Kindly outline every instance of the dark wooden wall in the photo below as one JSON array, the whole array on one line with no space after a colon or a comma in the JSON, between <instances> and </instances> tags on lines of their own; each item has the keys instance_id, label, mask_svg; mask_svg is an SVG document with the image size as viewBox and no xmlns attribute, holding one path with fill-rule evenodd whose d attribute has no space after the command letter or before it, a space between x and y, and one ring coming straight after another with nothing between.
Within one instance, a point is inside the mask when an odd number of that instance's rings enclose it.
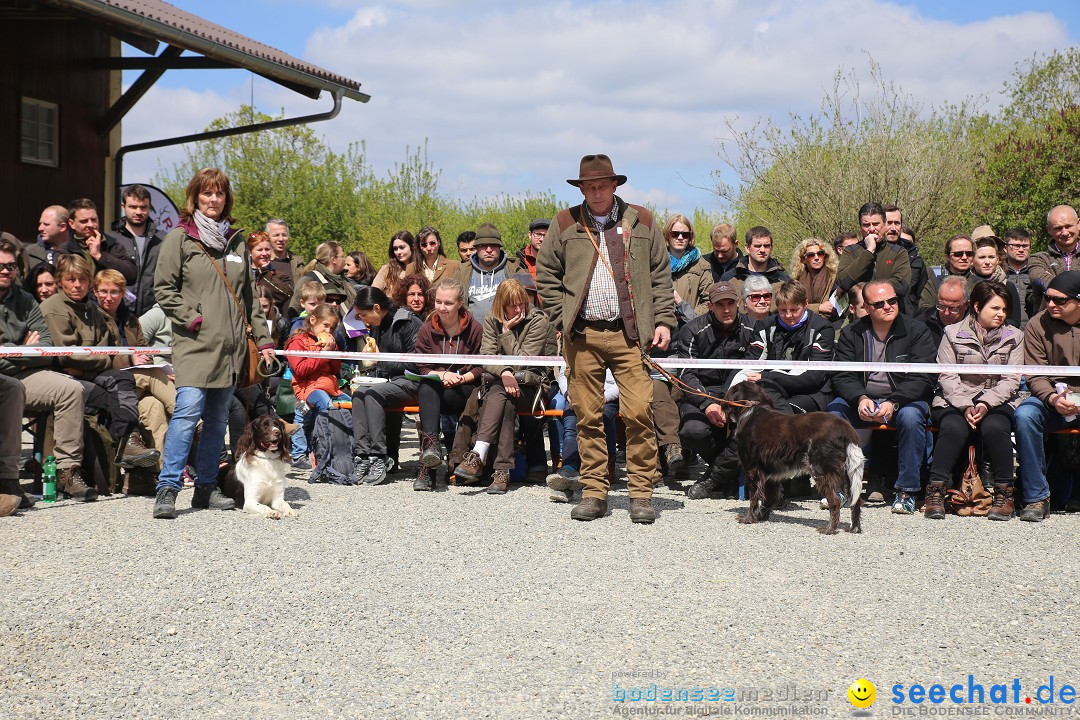
<instances>
[{"instance_id":1,"label":"dark wooden wall","mask_svg":"<svg viewBox=\"0 0 1080 720\"><path fill-rule=\"evenodd\" d=\"M87 197L95 202L104 221L105 160L109 153L108 137L99 136L96 124L109 105L109 72L94 68L93 60L109 56L110 37L98 28L85 22L47 14L31 16L0 17L0 195L0 229L12 232L26 244L34 241L41 210L52 204L66 205L74 198ZM58 168L21 163L20 102L23 95L59 105L59 127Z\"/></svg>"}]
</instances>

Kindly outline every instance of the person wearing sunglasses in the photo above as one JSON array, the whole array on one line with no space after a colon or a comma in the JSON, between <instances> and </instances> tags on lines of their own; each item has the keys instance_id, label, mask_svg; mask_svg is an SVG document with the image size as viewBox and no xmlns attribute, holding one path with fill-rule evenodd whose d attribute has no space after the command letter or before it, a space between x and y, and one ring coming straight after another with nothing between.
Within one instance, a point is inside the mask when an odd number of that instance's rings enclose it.
<instances>
[{"instance_id":1,"label":"person wearing sunglasses","mask_svg":"<svg viewBox=\"0 0 1080 720\"><path fill-rule=\"evenodd\" d=\"M1020 487L1024 505L1019 519L1038 523L1050 513L1050 488L1044 443L1046 434L1071 426L1080 410L1080 376L1029 375L1027 381L1031 394L1014 412L1014 428L1020 471ZM1045 291L1046 309L1032 317L1024 330L1024 364L1035 366L1080 366L1080 271L1073 270L1060 273L1050 281ZM1063 488L1074 487L1071 499L1062 498L1070 509L1080 509L1075 472L1070 483L1070 472L1055 462L1054 486Z\"/></svg>"},{"instance_id":2,"label":"person wearing sunglasses","mask_svg":"<svg viewBox=\"0 0 1080 720\"><path fill-rule=\"evenodd\" d=\"M669 217L661 232L668 249L672 278L676 319L679 328L701 315L709 311L708 292L713 282L712 268L695 245L695 235L690 218L677 213ZM666 471L676 476L686 476L688 466L680 445L679 434L680 419L678 406L666 381L654 373L652 411L654 424ZM667 357L674 351L670 348L666 351L650 350L650 357Z\"/></svg>"},{"instance_id":3,"label":"person wearing sunglasses","mask_svg":"<svg viewBox=\"0 0 1080 720\"><path fill-rule=\"evenodd\" d=\"M958 276L950 276L943 279L938 290L938 300L936 305L917 315L915 317L925 323L933 336L935 347L939 345L947 327L956 323L965 318L969 308L969 290L966 279Z\"/></svg>"},{"instance_id":4,"label":"person wearing sunglasses","mask_svg":"<svg viewBox=\"0 0 1080 720\"><path fill-rule=\"evenodd\" d=\"M869 310L868 316L842 329L836 345L835 360L845 362L868 362L878 364L871 370L834 372L831 385L837 397L828 405L828 411L851 422L859 434L864 453L868 458L872 428L883 424L896 428L899 453L892 512L899 514L913 514L917 508L916 497L921 490L921 472L926 456L926 424L934 387L934 377L924 373L887 371L884 366L900 363L933 363L937 349L925 324L900 313L900 299L891 283L879 279L864 285L863 294Z\"/></svg>"},{"instance_id":5,"label":"person wearing sunglasses","mask_svg":"<svg viewBox=\"0 0 1080 720\"><path fill-rule=\"evenodd\" d=\"M741 288L742 306L741 310L745 313L748 323L752 326L756 323L764 320L770 316L770 309L773 303L773 289L767 278L763 276L752 276L743 283ZM737 286L737 282L732 284Z\"/></svg>"},{"instance_id":6,"label":"person wearing sunglasses","mask_svg":"<svg viewBox=\"0 0 1080 720\"><path fill-rule=\"evenodd\" d=\"M1033 254L1030 259L1029 268L1033 298L1033 309L1038 312L1046 308L1044 294L1049 283L1054 277L1065 271L1080 270L1080 263L1076 263L1080 225L1075 208L1067 205L1060 205L1050 209L1046 219L1046 230L1052 240L1046 250Z\"/></svg>"},{"instance_id":7,"label":"person wearing sunglasses","mask_svg":"<svg viewBox=\"0 0 1080 720\"><path fill-rule=\"evenodd\" d=\"M807 307L810 311L824 315L834 320L837 316L836 311L829 299L834 289L839 258L829 244L814 238L807 238L798 244L793 253L791 263L794 275L794 280L800 283L806 291Z\"/></svg>"},{"instance_id":8,"label":"person wearing sunglasses","mask_svg":"<svg viewBox=\"0 0 1080 720\"><path fill-rule=\"evenodd\" d=\"M944 258L941 278L931 273L919 297L918 310L921 314L936 305L938 289L943 278L949 276L960 276L967 280L969 293L974 283L980 279L974 275L972 270L974 262L975 251L974 242L968 234L955 234L945 241Z\"/></svg>"},{"instance_id":9,"label":"person wearing sunglasses","mask_svg":"<svg viewBox=\"0 0 1080 720\"><path fill-rule=\"evenodd\" d=\"M907 252L893 243L888 242L885 233L886 218L884 209L880 203L870 202L860 207L856 213L862 241L846 247L841 255L837 271L836 286L845 293L857 283L875 280L885 280L889 282L903 302L910 290L911 278L910 266Z\"/></svg>"}]
</instances>

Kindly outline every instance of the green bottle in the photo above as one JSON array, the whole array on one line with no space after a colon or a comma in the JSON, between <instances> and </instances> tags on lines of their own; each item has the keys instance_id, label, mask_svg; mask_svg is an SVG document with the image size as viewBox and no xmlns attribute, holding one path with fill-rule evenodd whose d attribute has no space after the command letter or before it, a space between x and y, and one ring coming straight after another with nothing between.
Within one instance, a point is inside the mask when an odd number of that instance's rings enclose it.
<instances>
[{"instance_id":1,"label":"green bottle","mask_svg":"<svg viewBox=\"0 0 1080 720\"><path fill-rule=\"evenodd\" d=\"M43 466L42 476L43 478L43 492L42 501L45 503L54 503L57 499L57 488L56 465L55 460L53 456L48 456Z\"/></svg>"}]
</instances>

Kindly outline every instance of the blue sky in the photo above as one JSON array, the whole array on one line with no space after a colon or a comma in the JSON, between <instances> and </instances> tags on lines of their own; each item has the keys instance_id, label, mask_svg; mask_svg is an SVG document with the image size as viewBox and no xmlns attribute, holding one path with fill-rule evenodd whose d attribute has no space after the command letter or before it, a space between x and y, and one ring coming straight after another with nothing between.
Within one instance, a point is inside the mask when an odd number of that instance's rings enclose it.
<instances>
[{"instance_id":1,"label":"blue sky","mask_svg":"<svg viewBox=\"0 0 1080 720\"><path fill-rule=\"evenodd\" d=\"M373 100L366 105L349 101L338 119L312 126L337 150L364 139L375 168L384 170L427 139L430 158L443 174L442 191L464 199L551 189L563 200L574 201L576 191L565 183L583 154L606 151L630 181L620 194L632 201L649 201L662 210L723 209L712 191L728 121L741 129L764 117L784 123L788 115L814 112L839 66L867 77L869 56L879 63L885 76L929 105L980 95L991 111L1001 103L1001 87L1016 63L1037 53L1074 46L1080 26L1080 2L883 2L879 0L650 1L566 0L515 5L482 0L449 4L425 0L372 3L355 0L230 0L175 0L177 6L362 83ZM311 101L243 71L168 72L124 121L124 144L191 133L253 98L260 111L298 115L327 109L329 100ZM128 155L124 180L143 182L181 157L176 148Z\"/></svg>"}]
</instances>

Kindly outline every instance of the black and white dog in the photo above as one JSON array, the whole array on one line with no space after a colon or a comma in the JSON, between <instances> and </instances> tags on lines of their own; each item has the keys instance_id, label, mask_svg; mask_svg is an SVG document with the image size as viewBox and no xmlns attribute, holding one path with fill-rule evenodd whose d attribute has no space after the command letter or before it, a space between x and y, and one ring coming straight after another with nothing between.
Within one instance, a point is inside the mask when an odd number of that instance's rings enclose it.
<instances>
[{"instance_id":1,"label":"black and white dog","mask_svg":"<svg viewBox=\"0 0 1080 720\"><path fill-rule=\"evenodd\" d=\"M237 506L247 512L273 519L284 517L298 517L299 513L284 500L284 487L290 456L290 447L284 421L268 416L261 416L250 422L237 443L235 464L224 466L219 472L219 485L223 494L233 499Z\"/></svg>"},{"instance_id":2,"label":"black and white dog","mask_svg":"<svg viewBox=\"0 0 1080 720\"><path fill-rule=\"evenodd\" d=\"M740 523L749 524L768 519L771 509L779 507L783 500L783 480L809 474L827 501L830 517L828 525L817 529L824 534L834 534L838 528L841 505L851 504L851 533L860 533L861 497L864 456L860 448L857 434L850 424L826 412L787 415L773 409L771 399L757 383L745 381L731 387L726 395L727 400L747 405L726 407L730 421L736 422L736 439L740 463L745 473L750 505L749 511L738 519Z\"/></svg>"}]
</instances>

